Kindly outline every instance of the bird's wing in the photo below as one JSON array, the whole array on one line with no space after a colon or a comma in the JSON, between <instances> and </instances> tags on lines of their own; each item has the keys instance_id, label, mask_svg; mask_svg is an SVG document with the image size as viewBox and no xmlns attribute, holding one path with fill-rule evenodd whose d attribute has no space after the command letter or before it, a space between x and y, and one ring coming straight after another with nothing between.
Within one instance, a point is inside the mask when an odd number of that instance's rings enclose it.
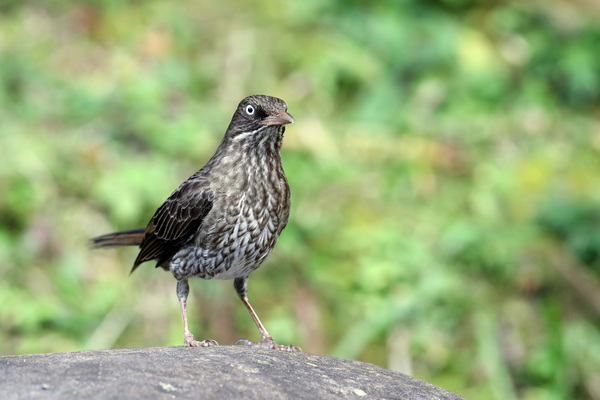
<instances>
[{"instance_id":1,"label":"bird's wing","mask_svg":"<svg viewBox=\"0 0 600 400\"><path fill-rule=\"evenodd\" d=\"M140 246L141 250L135 261L132 271L136 269L139 264L149 260L157 259L159 264L171 257L178 249L180 245L189 240L197 231L213 205L214 195L207 180L201 177L194 176L181 185L169 197L156 212L148 225L144 239Z\"/></svg>"}]
</instances>

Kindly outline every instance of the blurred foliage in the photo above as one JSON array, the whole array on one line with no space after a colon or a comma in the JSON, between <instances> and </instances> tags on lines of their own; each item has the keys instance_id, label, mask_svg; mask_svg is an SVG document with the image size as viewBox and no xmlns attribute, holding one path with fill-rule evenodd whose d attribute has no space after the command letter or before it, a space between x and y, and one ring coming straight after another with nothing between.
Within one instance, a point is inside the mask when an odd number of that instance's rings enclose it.
<instances>
[{"instance_id":1,"label":"blurred foliage","mask_svg":"<svg viewBox=\"0 0 600 400\"><path fill-rule=\"evenodd\" d=\"M0 310L0 354L15 354L132 346L181 345L182 333L173 277L148 265L129 277L136 250L88 251L87 238L115 230L143 227L168 194L212 155L239 100L250 93L264 93L284 98L297 122L287 130L282 157L294 198L291 219L271 257L250 279L250 298L277 342L299 344L305 351L363 360L405 372L473 399L600 399L600 56L600 9L596 2L433 0L344 1L306 0L301 2L259 1L20 1L0 0ZM226 345L241 337L257 339L256 328L228 282L193 281L189 310L192 330L200 338L213 338Z\"/></svg>"}]
</instances>

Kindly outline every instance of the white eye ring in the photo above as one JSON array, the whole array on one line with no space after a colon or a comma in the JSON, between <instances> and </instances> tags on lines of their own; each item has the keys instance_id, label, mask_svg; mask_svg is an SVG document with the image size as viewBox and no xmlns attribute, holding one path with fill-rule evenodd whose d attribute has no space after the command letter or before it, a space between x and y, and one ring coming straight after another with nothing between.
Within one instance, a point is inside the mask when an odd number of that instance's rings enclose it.
<instances>
[{"instance_id":1,"label":"white eye ring","mask_svg":"<svg viewBox=\"0 0 600 400\"><path fill-rule=\"evenodd\" d=\"M246 113L249 115L253 115L255 113L255 109L254 108L252 105L247 105L245 109Z\"/></svg>"}]
</instances>

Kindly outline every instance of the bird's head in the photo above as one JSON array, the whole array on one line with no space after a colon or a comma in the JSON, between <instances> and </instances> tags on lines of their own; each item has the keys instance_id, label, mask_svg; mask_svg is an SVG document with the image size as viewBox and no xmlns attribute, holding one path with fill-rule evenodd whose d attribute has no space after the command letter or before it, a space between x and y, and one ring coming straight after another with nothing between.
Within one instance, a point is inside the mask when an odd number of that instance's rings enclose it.
<instances>
[{"instance_id":1,"label":"bird's head","mask_svg":"<svg viewBox=\"0 0 600 400\"><path fill-rule=\"evenodd\" d=\"M275 135L281 137L285 129L286 124L294 123L294 119L287 111L287 105L282 99L264 95L252 95L242 100L239 104L235 112L227 132L230 137L239 139L246 138L263 138L267 135Z\"/></svg>"}]
</instances>

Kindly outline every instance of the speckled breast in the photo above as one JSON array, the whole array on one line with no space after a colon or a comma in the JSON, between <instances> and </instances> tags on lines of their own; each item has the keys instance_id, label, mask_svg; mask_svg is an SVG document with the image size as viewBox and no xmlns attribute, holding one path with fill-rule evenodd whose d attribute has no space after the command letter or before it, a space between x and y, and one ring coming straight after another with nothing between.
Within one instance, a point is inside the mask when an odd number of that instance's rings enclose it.
<instances>
[{"instance_id":1,"label":"speckled breast","mask_svg":"<svg viewBox=\"0 0 600 400\"><path fill-rule=\"evenodd\" d=\"M221 193L203 224L201 229L204 233L198 236L194 243L181 249L171 260L170 270L177 279L195 277L206 279L229 279L246 276L261 265L273 249L280 234L287 222L289 214L289 189L284 178L275 185L271 182L258 184L250 184L246 191L234 193Z\"/></svg>"}]
</instances>

